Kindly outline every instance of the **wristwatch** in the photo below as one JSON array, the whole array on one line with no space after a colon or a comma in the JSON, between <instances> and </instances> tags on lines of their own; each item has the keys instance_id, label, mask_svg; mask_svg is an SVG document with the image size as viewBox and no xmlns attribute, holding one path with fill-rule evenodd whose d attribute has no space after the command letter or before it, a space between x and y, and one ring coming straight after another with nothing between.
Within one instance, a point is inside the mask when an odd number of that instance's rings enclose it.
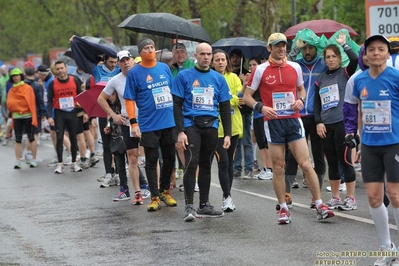
<instances>
[{"instance_id":1,"label":"wristwatch","mask_svg":"<svg viewBox=\"0 0 399 266\"><path fill-rule=\"evenodd\" d=\"M304 97L299 97L299 101L300 99L303 103L303 105L306 101L306 98Z\"/></svg>"}]
</instances>

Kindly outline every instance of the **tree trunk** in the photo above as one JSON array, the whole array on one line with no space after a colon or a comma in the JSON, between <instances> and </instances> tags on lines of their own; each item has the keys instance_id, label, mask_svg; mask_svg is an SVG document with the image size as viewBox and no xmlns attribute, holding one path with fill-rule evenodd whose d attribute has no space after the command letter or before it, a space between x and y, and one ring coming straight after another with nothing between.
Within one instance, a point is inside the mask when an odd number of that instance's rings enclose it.
<instances>
[{"instance_id":1,"label":"tree trunk","mask_svg":"<svg viewBox=\"0 0 399 266\"><path fill-rule=\"evenodd\" d=\"M262 29L262 35L264 40L267 41L268 36L272 33L278 31L278 25L276 22L276 8L277 0L258 0L256 2L258 6L259 12L259 16L261 21Z\"/></svg>"},{"instance_id":2,"label":"tree trunk","mask_svg":"<svg viewBox=\"0 0 399 266\"><path fill-rule=\"evenodd\" d=\"M236 11L231 24L231 27L229 35L231 37L238 37L245 36L244 27L244 22L243 22L245 11L245 6L247 5L248 1L249 0L239 0L238 7L237 5Z\"/></svg>"}]
</instances>

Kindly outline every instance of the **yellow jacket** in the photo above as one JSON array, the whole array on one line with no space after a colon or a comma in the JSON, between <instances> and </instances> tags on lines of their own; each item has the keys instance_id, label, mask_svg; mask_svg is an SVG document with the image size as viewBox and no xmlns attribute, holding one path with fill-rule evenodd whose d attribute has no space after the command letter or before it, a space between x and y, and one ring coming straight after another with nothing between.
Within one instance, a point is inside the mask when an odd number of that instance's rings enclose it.
<instances>
[{"instance_id":1,"label":"yellow jacket","mask_svg":"<svg viewBox=\"0 0 399 266\"><path fill-rule=\"evenodd\" d=\"M238 92L241 91L242 87L241 81L238 76L234 73L231 72L227 72L223 75L229 87L232 97L230 101L231 110L232 118L231 116L232 130L232 136L240 135L239 136L240 139L243 134L243 125L241 113L239 109L239 103ZM218 134L219 139L224 137L224 132L222 123L219 123ZM219 115L220 122L221 120Z\"/></svg>"}]
</instances>

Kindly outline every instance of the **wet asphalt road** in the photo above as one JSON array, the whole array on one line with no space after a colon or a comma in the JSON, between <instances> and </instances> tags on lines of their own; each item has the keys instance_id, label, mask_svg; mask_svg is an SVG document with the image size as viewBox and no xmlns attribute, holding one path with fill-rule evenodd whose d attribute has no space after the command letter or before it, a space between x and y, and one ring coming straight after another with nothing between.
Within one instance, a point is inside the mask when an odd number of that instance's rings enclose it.
<instances>
[{"instance_id":1,"label":"wet asphalt road","mask_svg":"<svg viewBox=\"0 0 399 266\"><path fill-rule=\"evenodd\" d=\"M371 223L364 187L360 180L357 185L357 198L359 210L349 212L337 212L337 216L323 222L316 221L316 213L308 208L311 196L309 190L301 187L293 191L294 207L291 212L293 222L288 225L276 225L277 217L274 210L276 202L271 181L234 179L232 195L237 209L234 213L227 213L221 218L202 218L190 223L183 222L184 203L183 194L176 189L171 192L178 202L178 207L170 208L165 207L154 213L146 212L147 198L144 206L133 206L130 201L116 203L111 201L118 191L118 187L100 188L96 178L103 174L102 161L95 167L80 173L72 173L67 166L64 175L54 175L53 168L41 163L37 169L30 169L25 163L22 170L13 170L14 154L12 143L5 147L0 147L0 265L272 265L314 265L320 259L345 265L372 265L375 259L370 257L368 251L377 251L379 244L374 227ZM222 195L217 176L217 166L214 162L211 192L211 203L219 209ZM37 156L48 163L54 155L49 141L43 141ZM348 257L342 257L342 252L364 251L368 254L352 254ZM391 230L393 241L399 243L397 230ZM327 201L330 196L324 189L322 198ZM390 210L390 223L395 224Z\"/></svg>"}]
</instances>

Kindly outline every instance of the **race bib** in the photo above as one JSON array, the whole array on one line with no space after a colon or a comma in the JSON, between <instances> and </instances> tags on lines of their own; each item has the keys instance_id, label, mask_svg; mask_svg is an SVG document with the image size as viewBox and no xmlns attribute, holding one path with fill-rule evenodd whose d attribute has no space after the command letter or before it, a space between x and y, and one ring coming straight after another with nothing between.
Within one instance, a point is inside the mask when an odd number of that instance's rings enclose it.
<instances>
[{"instance_id":1,"label":"race bib","mask_svg":"<svg viewBox=\"0 0 399 266\"><path fill-rule=\"evenodd\" d=\"M321 98L322 111L323 110L327 110L329 109L337 106L339 102L340 97L339 96L339 91L338 84L334 84L320 89L319 93Z\"/></svg>"},{"instance_id":2,"label":"race bib","mask_svg":"<svg viewBox=\"0 0 399 266\"><path fill-rule=\"evenodd\" d=\"M193 96L192 103L193 101L192 107L193 109L198 110L213 110L214 106L214 88L213 88L194 87L192 91Z\"/></svg>"},{"instance_id":3,"label":"race bib","mask_svg":"<svg viewBox=\"0 0 399 266\"><path fill-rule=\"evenodd\" d=\"M362 114L363 128L364 132L369 133L387 133L392 132L391 111L391 100L386 100L384 101L362 101Z\"/></svg>"},{"instance_id":4,"label":"race bib","mask_svg":"<svg viewBox=\"0 0 399 266\"><path fill-rule=\"evenodd\" d=\"M277 112L278 116L289 116L295 114L295 110L292 110L291 105L295 102L295 98L293 92L282 92L278 93L273 93L272 96L273 109Z\"/></svg>"},{"instance_id":5,"label":"race bib","mask_svg":"<svg viewBox=\"0 0 399 266\"><path fill-rule=\"evenodd\" d=\"M71 95L71 97L67 97L59 98L59 105L61 110L66 111L72 111L74 108L75 107L74 103L74 99Z\"/></svg>"},{"instance_id":6,"label":"race bib","mask_svg":"<svg viewBox=\"0 0 399 266\"><path fill-rule=\"evenodd\" d=\"M165 108L172 107L173 105L172 95L171 95L169 86L163 86L163 87L152 89L153 98L155 103L156 109L160 109Z\"/></svg>"}]
</instances>

